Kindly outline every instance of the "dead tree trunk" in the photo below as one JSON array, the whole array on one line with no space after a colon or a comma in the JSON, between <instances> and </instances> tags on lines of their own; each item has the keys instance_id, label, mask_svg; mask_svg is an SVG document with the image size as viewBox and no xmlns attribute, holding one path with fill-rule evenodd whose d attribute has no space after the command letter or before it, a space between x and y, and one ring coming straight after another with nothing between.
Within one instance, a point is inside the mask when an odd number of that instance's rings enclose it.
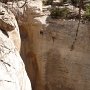
<instances>
[{"instance_id":1,"label":"dead tree trunk","mask_svg":"<svg viewBox=\"0 0 90 90\"><path fill-rule=\"evenodd\" d=\"M83 0L80 0L79 5L79 20L78 25L76 31L75 37L73 42L71 46L71 51L75 48L75 44L77 40L79 30L81 19L81 12L83 5Z\"/></svg>"}]
</instances>

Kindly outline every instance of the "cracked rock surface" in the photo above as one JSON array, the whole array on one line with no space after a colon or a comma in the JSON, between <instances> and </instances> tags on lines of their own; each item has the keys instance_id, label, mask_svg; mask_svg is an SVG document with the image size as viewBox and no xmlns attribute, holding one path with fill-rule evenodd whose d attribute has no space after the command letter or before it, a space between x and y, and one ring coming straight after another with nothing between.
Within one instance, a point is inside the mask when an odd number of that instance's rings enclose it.
<instances>
[{"instance_id":1,"label":"cracked rock surface","mask_svg":"<svg viewBox=\"0 0 90 90\"><path fill-rule=\"evenodd\" d=\"M30 82L25 71L25 67L23 62L22 59L21 59L19 54L15 48L15 47L12 41L5 35L4 35L2 31L0 29L0 90L31 90Z\"/></svg>"},{"instance_id":2,"label":"cracked rock surface","mask_svg":"<svg viewBox=\"0 0 90 90\"><path fill-rule=\"evenodd\" d=\"M0 3L0 29L5 32L6 32L9 37L13 42L15 45L17 50L20 51L20 45L21 41L20 38L19 29L17 23L17 22L14 15L4 4Z\"/></svg>"},{"instance_id":3,"label":"cracked rock surface","mask_svg":"<svg viewBox=\"0 0 90 90\"><path fill-rule=\"evenodd\" d=\"M19 52L20 43L19 29L18 28L17 23L13 14L12 15L10 11L8 12L4 7L0 5L0 90L31 90L31 86L30 81L25 70L25 67L23 62L20 56L18 50ZM7 17L7 21L6 19L2 19L3 16L4 18ZM14 25L17 27L12 26ZM4 11L1 11L2 10Z\"/></svg>"}]
</instances>

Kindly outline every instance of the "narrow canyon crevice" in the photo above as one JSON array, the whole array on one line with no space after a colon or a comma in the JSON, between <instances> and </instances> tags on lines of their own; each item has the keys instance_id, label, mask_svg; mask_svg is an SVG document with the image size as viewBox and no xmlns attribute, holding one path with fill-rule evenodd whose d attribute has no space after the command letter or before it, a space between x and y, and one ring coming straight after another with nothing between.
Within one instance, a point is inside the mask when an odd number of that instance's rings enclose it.
<instances>
[{"instance_id":1,"label":"narrow canyon crevice","mask_svg":"<svg viewBox=\"0 0 90 90\"><path fill-rule=\"evenodd\" d=\"M39 88L41 88L40 84L41 82L40 75L39 71L40 73L39 69L37 61L38 63L37 58L36 52L33 51L34 46L32 38L33 39L33 37L32 36L34 35L31 35L33 32L34 31L28 32L31 33L30 36L28 34L27 29L22 26L20 28L21 32L20 30L21 38L21 55L23 59L26 66L26 69L29 77L31 81L32 89L35 90L42 90Z\"/></svg>"}]
</instances>

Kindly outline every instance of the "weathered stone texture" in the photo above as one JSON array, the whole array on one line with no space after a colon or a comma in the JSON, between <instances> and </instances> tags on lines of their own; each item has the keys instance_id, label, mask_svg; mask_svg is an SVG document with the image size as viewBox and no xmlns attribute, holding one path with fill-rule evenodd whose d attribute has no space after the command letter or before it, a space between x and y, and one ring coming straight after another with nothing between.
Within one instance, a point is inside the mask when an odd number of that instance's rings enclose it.
<instances>
[{"instance_id":1,"label":"weathered stone texture","mask_svg":"<svg viewBox=\"0 0 90 90\"><path fill-rule=\"evenodd\" d=\"M4 13L2 14L0 14L0 90L32 90L31 86L30 81L25 70L25 67L23 62L19 54L20 46L20 36L18 26L15 18L13 14L8 10L4 7L3 8L3 3L2 6L0 2L0 13Z\"/></svg>"},{"instance_id":2,"label":"weathered stone texture","mask_svg":"<svg viewBox=\"0 0 90 90\"><path fill-rule=\"evenodd\" d=\"M80 26L78 35L74 50L71 51L71 47L73 40L74 40L78 21L70 21L56 20L58 21L53 20L49 20L48 22L49 24L47 28L44 28L46 29L41 31L44 33L40 33L40 32L43 27L43 24L41 28L40 24L39 24L36 26L32 24L29 25L31 25L29 30L28 33L28 37L21 43L24 43L22 47L23 48L22 51L25 50L22 54L23 57L26 58L24 55L25 51L26 52L27 60L26 64L29 66L30 65L32 65L32 67L35 72L37 71L34 67L38 66L39 71L39 76L41 80L42 83L39 82L40 86L36 86L40 88L42 85L43 90L82 90L89 90L90 82L89 84L90 79L89 81L90 76L89 67L90 62L89 61L90 57L89 52L90 54L89 35L89 22L85 24L80 23L82 24ZM28 49L25 49L24 44L29 46L30 50L30 52ZM31 64L32 60L34 60L33 64ZM28 40L30 40L29 42L25 43ZM41 90L36 88L35 90ZM29 68L29 67L27 68L28 70ZM27 71L30 72L29 70ZM28 43L30 42L30 44ZM30 58L30 62L29 60ZM37 77L36 75L35 77ZM38 80L37 78L36 80Z\"/></svg>"},{"instance_id":3,"label":"weathered stone texture","mask_svg":"<svg viewBox=\"0 0 90 90\"><path fill-rule=\"evenodd\" d=\"M43 25L43 23L39 21L43 21L43 16L39 15L41 14L37 12L39 10L33 6L34 5L30 6L27 3L26 8L24 6L23 12L24 10L23 14L20 13L16 15L20 29L21 37L22 41L21 48L21 55L26 65L26 68L29 76L31 80L33 90L90 90L90 70L89 72L90 64L90 40L90 30L89 32L90 27L90 23L88 22L83 24L82 22L80 25L77 40L75 44L75 48L71 51L71 46L74 40L78 22L78 20L53 20L49 17L47 17L46 24L47 25ZM36 19L36 17L39 17L39 19Z\"/></svg>"}]
</instances>

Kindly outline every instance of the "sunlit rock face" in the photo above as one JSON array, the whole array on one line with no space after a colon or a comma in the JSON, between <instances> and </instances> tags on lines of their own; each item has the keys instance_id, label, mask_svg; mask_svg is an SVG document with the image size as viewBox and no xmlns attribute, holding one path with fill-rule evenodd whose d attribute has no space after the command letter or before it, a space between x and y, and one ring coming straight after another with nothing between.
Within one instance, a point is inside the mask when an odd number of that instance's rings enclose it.
<instances>
[{"instance_id":1,"label":"sunlit rock face","mask_svg":"<svg viewBox=\"0 0 90 90\"><path fill-rule=\"evenodd\" d=\"M31 90L31 86L30 82L26 73L24 64L17 50L16 50L14 45L12 41L8 36L4 34L4 31L0 30L0 89L3 90Z\"/></svg>"},{"instance_id":2,"label":"sunlit rock face","mask_svg":"<svg viewBox=\"0 0 90 90\"><path fill-rule=\"evenodd\" d=\"M19 8L15 2L13 7L12 9L12 5L11 3L13 2L8 2L9 6L9 7L11 10L15 15L17 19L19 25L21 37L21 55L25 63L27 72L29 76L31 81L32 87L33 90L43 90L43 81L40 79L42 79L41 76L38 64L39 63L37 59L37 54L35 53L36 51L35 46L38 38L36 37L40 35L36 35L39 34L39 31L41 28L42 27L39 21L38 21L33 18L41 16L42 6L42 5L41 1L35 0L37 1L28 1L28 3L26 3L26 4L23 8ZM18 1L19 6L21 6L23 5L23 1L19 2ZM36 38L33 38L33 33L35 34L34 37ZM37 27L37 32L36 30ZM21 4L22 2L22 5Z\"/></svg>"},{"instance_id":3,"label":"sunlit rock face","mask_svg":"<svg viewBox=\"0 0 90 90\"><path fill-rule=\"evenodd\" d=\"M75 45L74 49L71 52L71 46L75 38L75 36L78 24L78 20L52 20L50 17L46 16L42 16L39 9L35 8L35 6L29 6L29 4L25 4L27 5L20 11L18 8L14 8L19 11L19 13L15 13L17 18L20 29L21 37L22 41L21 48L21 55L26 65L26 68L32 84L33 90L90 90L90 69L89 71L90 65L90 39L90 31L89 33L90 24L89 22L85 23L84 22L80 24L78 36ZM35 3L35 1L31 1L34 3Z\"/></svg>"},{"instance_id":4,"label":"sunlit rock face","mask_svg":"<svg viewBox=\"0 0 90 90\"><path fill-rule=\"evenodd\" d=\"M19 32L19 29L17 23L16 19L15 21L15 16L13 14L4 4L0 3L0 27L1 29L6 31L9 36L10 40L11 38L12 40L15 45L17 50L20 51L20 50L21 44L20 46L21 42L20 36Z\"/></svg>"},{"instance_id":5,"label":"sunlit rock face","mask_svg":"<svg viewBox=\"0 0 90 90\"><path fill-rule=\"evenodd\" d=\"M25 67L23 62L19 54L19 50L20 48L19 49L18 47L19 46L20 47L20 40L19 30L17 25L16 20L13 14L3 6L1 5L4 5L0 3L0 90L32 90L31 87L30 81L25 70ZM17 42L18 44L19 45L17 46Z\"/></svg>"}]
</instances>

